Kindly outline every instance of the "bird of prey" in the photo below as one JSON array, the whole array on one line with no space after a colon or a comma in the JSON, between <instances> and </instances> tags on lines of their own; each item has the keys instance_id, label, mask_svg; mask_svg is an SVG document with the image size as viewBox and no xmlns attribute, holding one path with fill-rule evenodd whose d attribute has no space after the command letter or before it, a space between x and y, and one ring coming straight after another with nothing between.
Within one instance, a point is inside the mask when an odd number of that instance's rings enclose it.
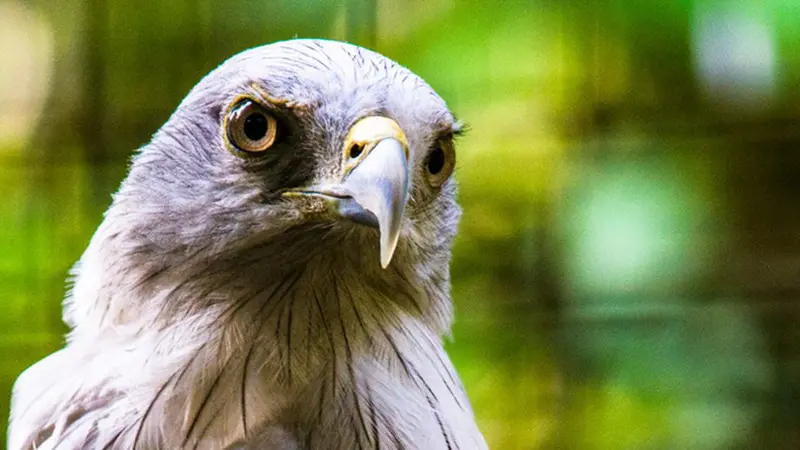
<instances>
[{"instance_id":1,"label":"bird of prey","mask_svg":"<svg viewBox=\"0 0 800 450\"><path fill-rule=\"evenodd\" d=\"M27 369L14 385L8 443L9 449L486 449L463 387L442 345L452 320L449 271L452 243L460 213L452 174L455 161L453 138L462 129L441 98L422 79L384 56L350 44L321 40L289 40L251 49L232 57L202 79L132 161L130 170L73 273L73 284L65 301L64 319L71 328L65 347Z\"/></svg>"}]
</instances>

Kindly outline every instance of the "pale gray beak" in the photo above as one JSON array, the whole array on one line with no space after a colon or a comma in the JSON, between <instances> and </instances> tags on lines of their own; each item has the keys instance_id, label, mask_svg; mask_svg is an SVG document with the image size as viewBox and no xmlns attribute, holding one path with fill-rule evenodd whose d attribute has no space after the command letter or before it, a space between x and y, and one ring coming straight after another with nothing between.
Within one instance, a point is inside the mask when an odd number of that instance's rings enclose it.
<instances>
[{"instance_id":1,"label":"pale gray beak","mask_svg":"<svg viewBox=\"0 0 800 450\"><path fill-rule=\"evenodd\" d=\"M287 191L283 195L287 197L301 195L322 197L329 206L329 213L339 218L347 219L360 224L378 228L380 235L380 263L383 268L388 267L397 247L410 188L409 153L405 135L394 120L378 116L372 116L362 119L353 126L345 141L343 162L344 180L339 184L315 186Z\"/></svg>"},{"instance_id":2,"label":"pale gray beak","mask_svg":"<svg viewBox=\"0 0 800 450\"><path fill-rule=\"evenodd\" d=\"M359 206L375 216L380 233L380 255L381 265L384 269L389 265L397 245L409 192L409 170L404 147L401 142L393 138L385 138L377 143L367 156L350 172L342 186ZM353 205L340 205L341 216L360 222L361 215Z\"/></svg>"}]
</instances>

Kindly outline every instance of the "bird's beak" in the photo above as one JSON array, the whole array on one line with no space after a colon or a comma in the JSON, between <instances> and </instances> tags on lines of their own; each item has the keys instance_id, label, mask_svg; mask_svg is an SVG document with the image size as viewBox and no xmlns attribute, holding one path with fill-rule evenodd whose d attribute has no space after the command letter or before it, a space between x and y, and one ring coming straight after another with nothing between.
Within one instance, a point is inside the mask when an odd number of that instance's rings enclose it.
<instances>
[{"instance_id":1,"label":"bird's beak","mask_svg":"<svg viewBox=\"0 0 800 450\"><path fill-rule=\"evenodd\" d=\"M405 134L395 121L381 116L371 116L360 120L350 130L343 145L343 167L344 177L341 183L333 185L321 185L287 191L283 196L310 195L322 197L329 206L328 211L337 217L378 228L380 233L380 261L383 268L388 267L396 248L409 192L409 151Z\"/></svg>"}]
</instances>

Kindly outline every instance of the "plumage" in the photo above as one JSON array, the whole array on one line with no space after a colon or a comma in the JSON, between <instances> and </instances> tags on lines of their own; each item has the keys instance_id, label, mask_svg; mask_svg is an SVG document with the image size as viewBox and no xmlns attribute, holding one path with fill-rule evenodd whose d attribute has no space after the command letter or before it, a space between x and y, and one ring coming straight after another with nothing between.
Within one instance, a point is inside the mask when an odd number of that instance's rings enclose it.
<instances>
[{"instance_id":1,"label":"plumage","mask_svg":"<svg viewBox=\"0 0 800 450\"><path fill-rule=\"evenodd\" d=\"M452 321L449 279L450 248L460 213L452 178L439 187L431 182L429 155L460 128L441 98L422 79L379 54L343 43L317 40L291 40L248 50L230 58L196 85L166 123L135 156L128 175L72 275L73 285L65 301L64 319L71 328L66 346L23 372L14 387L8 445L10 449L144 448L407 449L475 449L486 448L462 385L441 343ZM261 155L231 151L225 129L239 98L251 99L281 123L278 140ZM401 132L374 125L397 139L376 138L355 158L343 151L361 120L372 115L390 119ZM356 191L314 191L390 179L395 190L374 199ZM398 229L396 249L384 238L394 223ZM402 169L386 162L400 154ZM382 216L384 204L396 207ZM330 208L341 208L337 219Z\"/></svg>"}]
</instances>

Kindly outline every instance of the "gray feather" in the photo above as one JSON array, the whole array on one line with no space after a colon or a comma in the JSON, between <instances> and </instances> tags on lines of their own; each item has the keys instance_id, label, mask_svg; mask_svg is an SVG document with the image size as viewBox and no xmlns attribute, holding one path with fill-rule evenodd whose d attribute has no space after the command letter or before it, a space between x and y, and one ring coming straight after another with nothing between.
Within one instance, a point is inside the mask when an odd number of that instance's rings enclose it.
<instances>
[{"instance_id":1,"label":"gray feather","mask_svg":"<svg viewBox=\"0 0 800 450\"><path fill-rule=\"evenodd\" d=\"M449 280L450 248L460 213L452 179L438 191L425 184L422 163L428 148L455 121L442 100L418 77L384 57L358 47L330 41L294 40L253 49L234 56L198 83L168 121L134 157L131 170L73 274L74 285L65 302L65 320L71 328L66 347L29 368L15 383L8 443L10 449L142 448L469 449L486 448L463 389L441 342L452 320ZM340 144L354 120L376 111L394 119L407 132L414 170L411 197L396 254L387 270L379 268L377 231L353 224L315 221L276 195L283 188L341 176ZM240 94L264 95L292 104L285 117L290 135L264 159L246 160L225 151L221 127L226 106Z\"/></svg>"}]
</instances>

